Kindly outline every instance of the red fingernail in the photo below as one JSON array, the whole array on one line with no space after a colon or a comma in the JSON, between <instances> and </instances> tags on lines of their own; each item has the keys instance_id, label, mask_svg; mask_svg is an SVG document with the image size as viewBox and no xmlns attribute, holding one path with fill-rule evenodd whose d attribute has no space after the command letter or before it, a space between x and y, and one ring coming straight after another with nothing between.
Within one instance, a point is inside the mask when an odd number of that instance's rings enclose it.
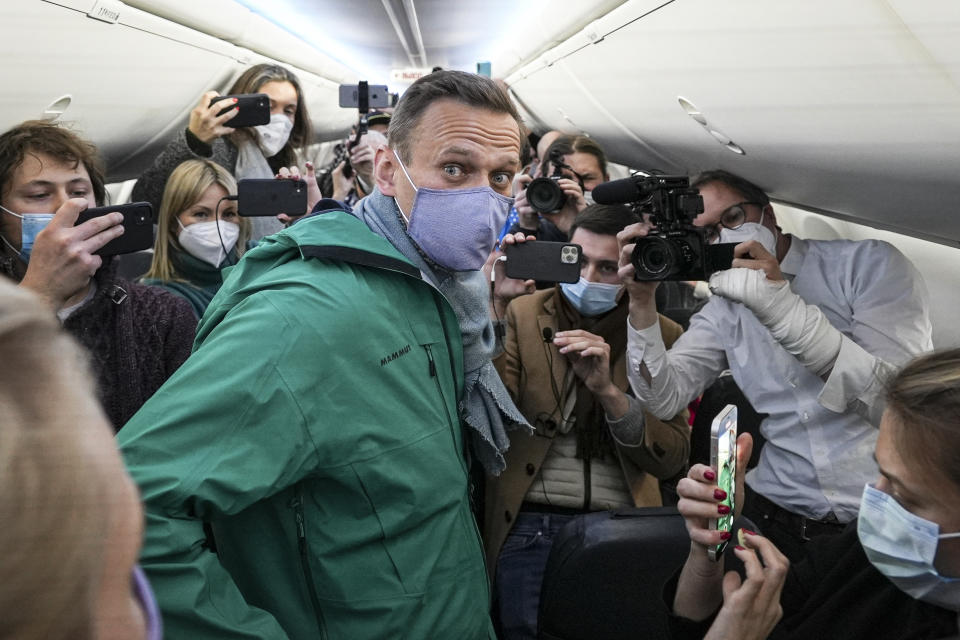
<instances>
[{"instance_id":1,"label":"red fingernail","mask_svg":"<svg viewBox=\"0 0 960 640\"><path fill-rule=\"evenodd\" d=\"M740 529L745 532L747 534L755 536L758 535L758 534L753 531L743 528Z\"/></svg>"},{"instance_id":2,"label":"red fingernail","mask_svg":"<svg viewBox=\"0 0 960 640\"><path fill-rule=\"evenodd\" d=\"M723 540L729 540L731 537L731 533L726 531L724 531L720 533L720 539Z\"/></svg>"},{"instance_id":3,"label":"red fingernail","mask_svg":"<svg viewBox=\"0 0 960 640\"><path fill-rule=\"evenodd\" d=\"M727 497L727 493L723 490L718 488L719 489L715 489L714 494L713 493L715 499L718 500L723 500Z\"/></svg>"},{"instance_id":4,"label":"red fingernail","mask_svg":"<svg viewBox=\"0 0 960 640\"><path fill-rule=\"evenodd\" d=\"M740 545L736 545L735 548L735 549L743 551L744 551L748 550L744 547Z\"/></svg>"},{"instance_id":5,"label":"red fingernail","mask_svg":"<svg viewBox=\"0 0 960 640\"><path fill-rule=\"evenodd\" d=\"M704 472L704 478L707 480L712 481L716 479L716 475L712 470L708 470Z\"/></svg>"},{"instance_id":6,"label":"red fingernail","mask_svg":"<svg viewBox=\"0 0 960 640\"><path fill-rule=\"evenodd\" d=\"M233 98L233 102L235 103L239 101L238 100L237 98Z\"/></svg>"},{"instance_id":7,"label":"red fingernail","mask_svg":"<svg viewBox=\"0 0 960 640\"><path fill-rule=\"evenodd\" d=\"M730 513L730 508L728 505L724 505L720 504L722 505L718 505L717 510L718 508L718 513L722 515L726 515Z\"/></svg>"}]
</instances>

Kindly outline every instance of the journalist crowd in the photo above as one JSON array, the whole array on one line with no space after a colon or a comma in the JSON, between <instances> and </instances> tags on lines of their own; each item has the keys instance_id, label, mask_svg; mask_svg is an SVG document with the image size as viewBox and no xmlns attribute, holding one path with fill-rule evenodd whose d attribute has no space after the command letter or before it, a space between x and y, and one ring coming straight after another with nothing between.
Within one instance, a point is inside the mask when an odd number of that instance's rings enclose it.
<instances>
[{"instance_id":1,"label":"journalist crowd","mask_svg":"<svg viewBox=\"0 0 960 640\"><path fill-rule=\"evenodd\" d=\"M637 534L627 556L648 555L642 514L679 523L664 543L677 550L660 573L629 578L650 585L641 600L625 591L584 603L559 602L595 616L644 608L661 622L625 630L624 638L955 638L960 610L960 349L934 351L926 287L911 261L885 241L810 240L784 232L763 186L715 166L671 176L614 165L596 139L578 133L529 129L502 83L471 73L438 69L414 82L394 105L366 112L346 138L321 156L299 78L281 65L257 64L244 71L225 95L207 90L132 190L141 209L108 201L106 170L93 143L70 124L26 120L0 134L0 485L0 621L0 639L535 639L544 636L546 582L599 515L630 520ZM732 460L710 455L713 417L731 403L740 417ZM245 198L268 200L274 186L295 191L300 206L251 215ZM231 127L249 93L267 96L269 122Z\"/></svg>"}]
</instances>

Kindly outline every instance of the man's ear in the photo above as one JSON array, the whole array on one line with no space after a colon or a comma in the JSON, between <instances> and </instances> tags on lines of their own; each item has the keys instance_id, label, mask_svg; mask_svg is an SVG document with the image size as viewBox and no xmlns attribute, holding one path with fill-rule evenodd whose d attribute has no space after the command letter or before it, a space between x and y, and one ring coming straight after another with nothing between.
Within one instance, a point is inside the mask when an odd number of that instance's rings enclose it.
<instances>
[{"instance_id":1,"label":"man's ear","mask_svg":"<svg viewBox=\"0 0 960 640\"><path fill-rule=\"evenodd\" d=\"M391 197L396 196L395 178L399 167L393 152L389 147L384 146L377 149L375 157L375 165L374 176L377 186L382 194Z\"/></svg>"}]
</instances>

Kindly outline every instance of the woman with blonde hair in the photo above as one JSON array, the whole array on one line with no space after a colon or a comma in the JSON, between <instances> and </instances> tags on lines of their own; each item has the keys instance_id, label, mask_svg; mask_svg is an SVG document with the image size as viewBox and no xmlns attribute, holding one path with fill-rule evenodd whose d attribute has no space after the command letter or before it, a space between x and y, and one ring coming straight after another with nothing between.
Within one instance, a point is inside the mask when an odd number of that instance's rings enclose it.
<instances>
[{"instance_id":1,"label":"woman with blonde hair","mask_svg":"<svg viewBox=\"0 0 960 640\"><path fill-rule=\"evenodd\" d=\"M270 101L271 119L269 123L253 127L231 128L225 124L237 114L238 109L223 110L233 104L223 101L211 104L211 100L221 94L215 91L205 92L191 113L188 126L175 137L138 181L133 192L133 200L147 200L157 209L172 170L184 161L193 158L209 158L229 170L238 180L252 178L267 179L281 175L281 168L291 172L299 166L307 146L313 142L313 131L301 85L296 75L281 65L266 63L251 66L236 80L228 92L229 95L260 93L268 94ZM253 220L253 240L283 229L283 224L274 218L263 217ZM313 179L312 165L306 164L307 174Z\"/></svg>"},{"instance_id":2,"label":"woman with blonde hair","mask_svg":"<svg viewBox=\"0 0 960 640\"><path fill-rule=\"evenodd\" d=\"M238 216L236 201L225 199L236 194L236 182L224 168L210 160L192 159L181 164L172 173L167 183L158 215L158 227L151 266L141 283L162 287L186 299L198 317L202 316L207 306L222 284L221 268L234 264L243 255L251 236L250 220Z\"/></svg>"},{"instance_id":3,"label":"woman with blonde hair","mask_svg":"<svg viewBox=\"0 0 960 640\"><path fill-rule=\"evenodd\" d=\"M159 640L162 636L157 606L142 573L135 564L142 541L143 516L137 491L123 465L106 418L96 399L84 355L77 343L62 331L56 317L31 291L0 280L0 388L0 530L0 639L37 640L79 639L84 640Z\"/></svg>"}]
</instances>

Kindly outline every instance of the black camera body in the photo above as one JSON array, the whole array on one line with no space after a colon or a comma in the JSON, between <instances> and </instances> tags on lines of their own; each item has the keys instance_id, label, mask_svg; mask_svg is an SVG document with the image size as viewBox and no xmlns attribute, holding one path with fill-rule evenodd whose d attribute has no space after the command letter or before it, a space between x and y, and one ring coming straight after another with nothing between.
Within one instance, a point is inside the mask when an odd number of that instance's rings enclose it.
<instances>
[{"instance_id":1,"label":"black camera body","mask_svg":"<svg viewBox=\"0 0 960 640\"><path fill-rule=\"evenodd\" d=\"M631 260L635 268L635 280L642 281L680 280L687 281L708 280L712 273L730 268L736 243L717 244L713 245L705 242L702 230L694 229L659 232L638 240L634 249Z\"/></svg>"},{"instance_id":2,"label":"black camera body","mask_svg":"<svg viewBox=\"0 0 960 640\"><path fill-rule=\"evenodd\" d=\"M635 280L642 281L685 280L707 280L712 273L730 268L736 243L712 245L706 241L705 231L693 224L693 219L704 211L702 198L697 189L690 187L688 176L648 175L637 175L630 178L604 183L593 190L593 199L600 204L629 203L637 214L649 214L655 230L645 237L637 240L631 259L635 269Z\"/></svg>"}]
</instances>

